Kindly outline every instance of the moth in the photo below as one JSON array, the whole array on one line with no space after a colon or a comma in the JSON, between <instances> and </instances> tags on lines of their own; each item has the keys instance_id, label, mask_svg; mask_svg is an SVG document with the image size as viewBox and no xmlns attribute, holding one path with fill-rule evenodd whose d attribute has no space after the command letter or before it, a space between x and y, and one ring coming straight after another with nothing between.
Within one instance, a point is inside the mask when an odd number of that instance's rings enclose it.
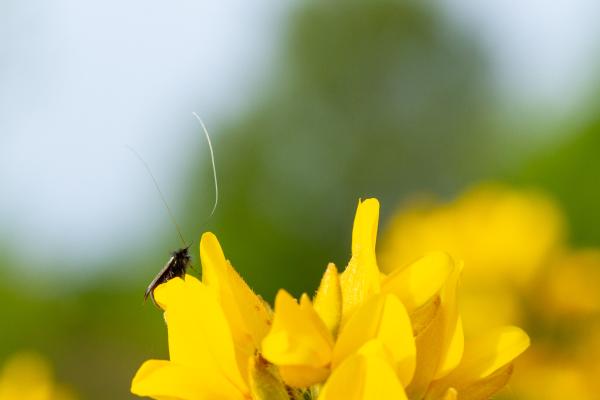
<instances>
[{"instance_id":1,"label":"moth","mask_svg":"<svg viewBox=\"0 0 600 400\"><path fill-rule=\"evenodd\" d=\"M155 306L158 306L154 298L154 291L159 285L168 281L176 277L184 277L189 266L191 266L191 258L189 254L189 249L190 245L187 245L175 218L149 166L137 151L129 146L129 148L144 166L152 179L156 189L164 205L184 247L177 250L172 253L170 258L158 274L154 278L148 286L144 294L145 301L150 297Z\"/></svg>"},{"instance_id":2,"label":"moth","mask_svg":"<svg viewBox=\"0 0 600 400\"><path fill-rule=\"evenodd\" d=\"M188 268L192 267L189 251L191 245L187 245L180 228L150 168L140 154L128 145L129 151L130 149L143 165L152 179L156 189L164 205L184 247L174 251L168 261L147 287L143 297L145 301L150 297L153 303L158 307L154 297L154 291L159 285L177 277L184 278ZM207 130L202 120L196 113L191 113L199 122L207 141L210 152L215 192L214 204L208 218L212 217L216 209L219 199L218 181L216 171L214 154L212 144Z\"/></svg>"},{"instance_id":3,"label":"moth","mask_svg":"<svg viewBox=\"0 0 600 400\"><path fill-rule=\"evenodd\" d=\"M159 285L177 277L181 278L185 276L187 270L191 264L191 258L189 254L189 245L173 252L170 258L162 269L151 282L147 288L144 295L144 300L147 300L149 296L153 303L158 306L154 298L154 291Z\"/></svg>"}]
</instances>

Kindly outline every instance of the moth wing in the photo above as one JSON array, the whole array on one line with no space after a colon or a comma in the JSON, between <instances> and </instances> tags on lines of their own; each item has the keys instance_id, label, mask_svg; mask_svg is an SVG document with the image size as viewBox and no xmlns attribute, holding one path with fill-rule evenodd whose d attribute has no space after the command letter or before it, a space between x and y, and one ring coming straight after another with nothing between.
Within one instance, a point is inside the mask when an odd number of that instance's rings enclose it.
<instances>
[{"instance_id":1,"label":"moth wing","mask_svg":"<svg viewBox=\"0 0 600 400\"><path fill-rule=\"evenodd\" d=\"M144 295L144 299L147 300L148 296L150 296L158 284L163 280L169 269L175 261L175 257L173 255L167 262L165 265L148 286L146 290Z\"/></svg>"}]
</instances>

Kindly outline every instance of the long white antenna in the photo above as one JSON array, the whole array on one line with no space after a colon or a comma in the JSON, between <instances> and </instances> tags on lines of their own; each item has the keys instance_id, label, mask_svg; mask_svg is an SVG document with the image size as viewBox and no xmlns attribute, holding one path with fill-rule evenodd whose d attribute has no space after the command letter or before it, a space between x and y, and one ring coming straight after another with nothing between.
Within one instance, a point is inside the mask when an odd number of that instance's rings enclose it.
<instances>
[{"instance_id":1,"label":"long white antenna","mask_svg":"<svg viewBox=\"0 0 600 400\"><path fill-rule=\"evenodd\" d=\"M215 195L214 204L210 214L209 219L213 215L217 207L219 199L219 195L218 182L216 170L215 159L212 145L210 137L205 125L202 120L196 112L192 112L192 114L199 122L201 126L207 141L210 153L213 175L215 191Z\"/></svg>"},{"instance_id":2,"label":"long white antenna","mask_svg":"<svg viewBox=\"0 0 600 400\"><path fill-rule=\"evenodd\" d=\"M126 146L138 159L143 165L152 179L156 189L168 213L170 218L176 229L180 239L184 247L188 245L183 237L183 236L180 228L166 200L155 177L154 176L149 166L143 158L132 146L126 145Z\"/></svg>"}]
</instances>

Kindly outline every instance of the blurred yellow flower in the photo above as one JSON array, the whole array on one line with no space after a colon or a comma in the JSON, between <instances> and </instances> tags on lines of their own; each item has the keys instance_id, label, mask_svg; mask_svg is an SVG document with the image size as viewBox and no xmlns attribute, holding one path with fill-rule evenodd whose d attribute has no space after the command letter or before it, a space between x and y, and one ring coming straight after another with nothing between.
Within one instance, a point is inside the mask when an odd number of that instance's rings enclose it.
<instances>
[{"instance_id":1,"label":"blurred yellow flower","mask_svg":"<svg viewBox=\"0 0 600 400\"><path fill-rule=\"evenodd\" d=\"M359 203L352 232L352 256L346 269L340 274L332 263L327 267L316 295L312 299L304 293L297 302L287 291L280 290L276 297L273 315L267 305L252 292L226 260L215 237L209 233L202 236L200 247L203 269L203 282L188 275L184 279L176 278L156 288L155 299L164 310L169 334L170 361L150 360L143 364L132 381L132 393L159 399L296 399L347 400L406 399L417 400L486 399L504 387L512 372L513 360L529 346L529 337L519 328L507 327L479 334L477 338L465 341L456 299L456 293L462 266L445 253L433 252L387 275L379 271L375 251L379 210L377 200L369 199Z\"/></svg>"},{"instance_id":2,"label":"blurred yellow flower","mask_svg":"<svg viewBox=\"0 0 600 400\"><path fill-rule=\"evenodd\" d=\"M24 352L13 356L5 362L0 372L0 400L74 400L75 396L65 387L54 382L51 369L47 362L40 356L34 353Z\"/></svg>"},{"instance_id":3,"label":"blurred yellow flower","mask_svg":"<svg viewBox=\"0 0 600 400\"><path fill-rule=\"evenodd\" d=\"M511 394L520 399L543 400L562 400L569 398L580 400L593 400L598 398L598 388L594 381L598 377L582 368L576 359L562 356L552 351L536 351L519 361L519 373L511 383Z\"/></svg>"},{"instance_id":4,"label":"blurred yellow flower","mask_svg":"<svg viewBox=\"0 0 600 400\"><path fill-rule=\"evenodd\" d=\"M518 298L513 295L514 290L530 287L541 269L561 254L565 232L564 219L558 208L550 199L535 191L517 191L498 185L487 184L471 189L453 202L442 204L424 200L416 201L401 209L392 219L387 228L379 254L381 258L383 271L390 271L403 266L431 250L443 250L464 261L466 270L462 277L461 310L465 318L467 331L477 332L520 320L522 311Z\"/></svg>"},{"instance_id":5,"label":"blurred yellow flower","mask_svg":"<svg viewBox=\"0 0 600 400\"><path fill-rule=\"evenodd\" d=\"M567 252L548 265L548 267L539 278L537 296L533 299L540 312L544 312L547 318L573 318L600 315L600 250L594 249Z\"/></svg>"},{"instance_id":6,"label":"blurred yellow flower","mask_svg":"<svg viewBox=\"0 0 600 400\"><path fill-rule=\"evenodd\" d=\"M516 362L520 372L513 381L507 399L547 400L568 398L587 399L596 398L599 392L600 354L600 249L572 250L566 243L564 217L552 200L540 193L487 184L470 190L456 200L445 204L437 204L430 201L418 202L403 208L393 217L385 235L380 253L385 272L408 264L431 249L443 249L466 261L462 277L460 309L465 321L465 332L482 332L503 324L526 324L534 338L534 347Z\"/></svg>"},{"instance_id":7,"label":"blurred yellow flower","mask_svg":"<svg viewBox=\"0 0 600 400\"><path fill-rule=\"evenodd\" d=\"M468 268L468 272L463 279L483 284L494 282L528 284L535 275L554 255L561 245L565 234L564 219L558 207L547 197L535 191L517 191L498 185L488 184L471 189L453 202L442 204L422 199L402 208L392 219L387 228L380 254L383 271L390 271L402 266L430 251L443 250L464 261Z\"/></svg>"}]
</instances>

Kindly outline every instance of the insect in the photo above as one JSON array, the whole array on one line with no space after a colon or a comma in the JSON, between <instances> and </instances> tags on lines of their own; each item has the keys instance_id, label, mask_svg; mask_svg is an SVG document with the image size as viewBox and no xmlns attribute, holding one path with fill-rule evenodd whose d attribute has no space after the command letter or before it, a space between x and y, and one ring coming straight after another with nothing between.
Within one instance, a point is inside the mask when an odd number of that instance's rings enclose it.
<instances>
[{"instance_id":1,"label":"insect","mask_svg":"<svg viewBox=\"0 0 600 400\"><path fill-rule=\"evenodd\" d=\"M183 277L191 263L191 258L188 251L189 245L173 252L170 258L162 269L151 282L147 288L144 295L144 300L146 300L149 296L155 305L156 304L153 293L157 286L170 280L176 277Z\"/></svg>"},{"instance_id":2,"label":"insect","mask_svg":"<svg viewBox=\"0 0 600 400\"><path fill-rule=\"evenodd\" d=\"M183 247L173 252L165 265L148 286L144 294L144 301L150 297L153 303L157 306L154 296L154 291L159 285L177 277L184 277L188 268L192 266L189 251L191 244L187 244L181 232L181 230L157 182L148 165L140 155L133 148L128 147L136 156L144 166L152 179L154 184L174 226L183 245ZM197 114L193 113L194 117L199 121L203 131L209 147L215 188L215 199L209 218L214 214L219 200L218 193L218 184L213 149L209 134L203 122Z\"/></svg>"}]
</instances>

